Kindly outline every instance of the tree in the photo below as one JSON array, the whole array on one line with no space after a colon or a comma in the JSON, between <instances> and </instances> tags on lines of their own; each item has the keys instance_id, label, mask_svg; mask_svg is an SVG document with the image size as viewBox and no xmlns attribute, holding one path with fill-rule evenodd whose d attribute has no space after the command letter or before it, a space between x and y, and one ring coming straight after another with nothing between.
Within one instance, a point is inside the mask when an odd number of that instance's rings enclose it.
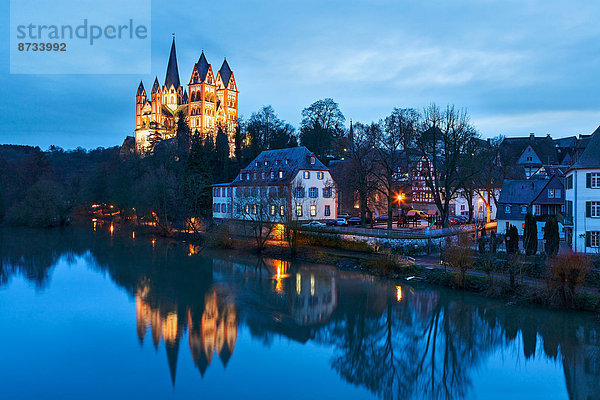
<instances>
[{"instance_id":1,"label":"tree","mask_svg":"<svg viewBox=\"0 0 600 400\"><path fill-rule=\"evenodd\" d=\"M248 153L243 156L247 159L253 159L263 150L293 147L298 144L294 134L294 128L289 124L284 121L279 119L271 106L265 106L260 110L252 114L247 123L246 129L247 129L249 144L245 151Z\"/></svg>"},{"instance_id":2,"label":"tree","mask_svg":"<svg viewBox=\"0 0 600 400\"><path fill-rule=\"evenodd\" d=\"M506 240L505 238L507 253L510 254L514 254L518 252L519 250L519 236L517 228L513 225L510 225L508 231L507 229Z\"/></svg>"},{"instance_id":3,"label":"tree","mask_svg":"<svg viewBox=\"0 0 600 400\"><path fill-rule=\"evenodd\" d=\"M537 234L537 225L536 218L529 211L525 216L524 229L523 242L523 246L527 255L532 255L536 254L537 250L538 241Z\"/></svg>"},{"instance_id":4,"label":"tree","mask_svg":"<svg viewBox=\"0 0 600 400\"><path fill-rule=\"evenodd\" d=\"M468 151L473 142L478 137L477 133L470 123L466 110L457 110L452 106L448 106L442 111L437 105L433 104L424 110L422 126L417 133L416 142L421 155L427 159L429 167L424 169L425 182L431 191L433 199L440 213L441 220L444 227L448 227L448 221L450 202L466 180L471 179L473 170L467 166L470 159Z\"/></svg>"},{"instance_id":5,"label":"tree","mask_svg":"<svg viewBox=\"0 0 600 400\"><path fill-rule=\"evenodd\" d=\"M366 214L368 210L368 200L371 193L375 190L376 184L373 173L375 166L374 151L375 139L379 134L380 128L378 124L364 125L357 122L354 126L353 140L349 145L347 153L349 164L349 175L347 178L350 186L358 196L362 227L366 227Z\"/></svg>"},{"instance_id":6,"label":"tree","mask_svg":"<svg viewBox=\"0 0 600 400\"><path fill-rule=\"evenodd\" d=\"M558 221L553 217L549 217L546 222L544 230L545 250L546 255L549 257L556 255L558 251L560 238L559 233Z\"/></svg>"},{"instance_id":7,"label":"tree","mask_svg":"<svg viewBox=\"0 0 600 400\"><path fill-rule=\"evenodd\" d=\"M488 140L486 144L480 147L477 158L477 170L475 175L476 189L480 197L483 201L486 207L486 222L491 222L491 211L492 203L497 209L497 204L498 200L496 192L497 188L502 187L503 177L501 162L501 144L503 140L503 136L498 136Z\"/></svg>"},{"instance_id":8,"label":"tree","mask_svg":"<svg viewBox=\"0 0 600 400\"><path fill-rule=\"evenodd\" d=\"M393 203L397 195L395 191L399 182L403 179L403 175L408 172L408 153L419 122L419 115L414 109L401 109L395 108L389 116L381 124L383 127L376 131L379 135L375 139L375 145L377 152L376 165L374 169L374 175L378 184L378 189L387 200L387 229L391 231L393 222Z\"/></svg>"},{"instance_id":9,"label":"tree","mask_svg":"<svg viewBox=\"0 0 600 400\"><path fill-rule=\"evenodd\" d=\"M190 222L192 218L209 219L212 215L211 211L212 207L211 185L213 181L210 167L206 151L203 144L198 136L194 136L192 140L191 150L184 169L182 187L187 209L188 225L193 228L196 225Z\"/></svg>"},{"instance_id":10,"label":"tree","mask_svg":"<svg viewBox=\"0 0 600 400\"><path fill-rule=\"evenodd\" d=\"M462 289L465 284L466 272L474 264L474 256L472 248L472 242L470 234L466 233L461 233L449 240L445 247L444 246L442 257L448 264L457 269L459 273L458 286Z\"/></svg>"},{"instance_id":11,"label":"tree","mask_svg":"<svg viewBox=\"0 0 600 400\"><path fill-rule=\"evenodd\" d=\"M187 155L190 149L191 143L191 134L187 119L183 111L179 111L177 115L176 135L177 145L177 152L180 156Z\"/></svg>"},{"instance_id":12,"label":"tree","mask_svg":"<svg viewBox=\"0 0 600 400\"><path fill-rule=\"evenodd\" d=\"M338 104L330 98L316 101L302 111L302 120L300 128L300 143L316 154L319 159L326 160L328 155L330 155L334 147L333 145L334 139L342 137L345 131L344 124L345 118L339 108Z\"/></svg>"},{"instance_id":13,"label":"tree","mask_svg":"<svg viewBox=\"0 0 600 400\"><path fill-rule=\"evenodd\" d=\"M229 141L226 134L223 129L219 128L215 141L215 163L213 167L213 172L214 182L221 183L230 178L230 170L229 172L230 164L230 160L229 155L230 151L229 146Z\"/></svg>"}]
</instances>

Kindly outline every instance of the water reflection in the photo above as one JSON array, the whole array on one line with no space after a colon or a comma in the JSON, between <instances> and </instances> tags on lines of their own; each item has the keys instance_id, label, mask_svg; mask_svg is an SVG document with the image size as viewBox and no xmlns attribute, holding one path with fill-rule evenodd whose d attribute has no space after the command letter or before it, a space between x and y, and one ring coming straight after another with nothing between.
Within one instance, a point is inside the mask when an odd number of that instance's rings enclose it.
<instances>
[{"instance_id":1,"label":"water reflection","mask_svg":"<svg viewBox=\"0 0 600 400\"><path fill-rule=\"evenodd\" d=\"M473 396L477 373L495 353L516 360L544 359L562 365L567 391L571 399L600 400L600 333L597 321L588 315L514 307L472 296L422 287L401 286L371 277L323 266L291 264L280 260L251 258L222 253L196 254L200 249L138 235L133 241L133 235L99 227L96 231L0 231L0 286L6 286L14 275L22 275L41 291L50 284L53 268L61 257L71 260L86 258L90 267L105 273L135 300L137 338L142 346L150 342L157 350L163 341L173 385L176 381L179 352L184 346L186 334L191 359L203 378L217 356L225 368L234 357L240 326L245 327L254 340L262 346L270 346L276 337L284 337L298 343L312 342L330 350L330 366L343 380L367 389L378 397L388 399L460 399Z\"/></svg>"}]
</instances>

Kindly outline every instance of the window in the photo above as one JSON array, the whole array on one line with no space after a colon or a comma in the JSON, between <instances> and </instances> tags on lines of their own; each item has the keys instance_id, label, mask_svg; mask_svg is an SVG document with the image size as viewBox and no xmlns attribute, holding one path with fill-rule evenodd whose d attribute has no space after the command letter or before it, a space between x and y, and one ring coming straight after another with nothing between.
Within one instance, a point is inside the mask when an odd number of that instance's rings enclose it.
<instances>
[{"instance_id":1,"label":"window","mask_svg":"<svg viewBox=\"0 0 600 400\"><path fill-rule=\"evenodd\" d=\"M227 211L227 205L226 203L222 203L221 206L221 212L226 213Z\"/></svg>"},{"instance_id":2,"label":"window","mask_svg":"<svg viewBox=\"0 0 600 400\"><path fill-rule=\"evenodd\" d=\"M317 179L321 180L324 179L324 172L322 171L318 171L317 174Z\"/></svg>"},{"instance_id":3,"label":"window","mask_svg":"<svg viewBox=\"0 0 600 400\"><path fill-rule=\"evenodd\" d=\"M273 216L274 216L276 211L275 206L276 205L271 205L270 208L270 215Z\"/></svg>"},{"instance_id":4,"label":"window","mask_svg":"<svg viewBox=\"0 0 600 400\"><path fill-rule=\"evenodd\" d=\"M246 173L246 180L250 180L250 173L248 173L250 172Z\"/></svg>"},{"instance_id":5,"label":"window","mask_svg":"<svg viewBox=\"0 0 600 400\"><path fill-rule=\"evenodd\" d=\"M589 247L593 247L597 248L600 247L600 231L588 231L586 236L587 238L586 242L587 240L586 246Z\"/></svg>"},{"instance_id":6,"label":"window","mask_svg":"<svg viewBox=\"0 0 600 400\"><path fill-rule=\"evenodd\" d=\"M316 158L313 154L310 158L310 164L315 164L316 160Z\"/></svg>"},{"instance_id":7,"label":"window","mask_svg":"<svg viewBox=\"0 0 600 400\"><path fill-rule=\"evenodd\" d=\"M600 173L587 173L586 176L586 187L589 188L600 188Z\"/></svg>"},{"instance_id":8,"label":"window","mask_svg":"<svg viewBox=\"0 0 600 400\"><path fill-rule=\"evenodd\" d=\"M548 189L548 198L554 198L554 189Z\"/></svg>"},{"instance_id":9,"label":"window","mask_svg":"<svg viewBox=\"0 0 600 400\"><path fill-rule=\"evenodd\" d=\"M330 198L332 195L332 188L330 187L327 187L323 188L323 197L326 198Z\"/></svg>"},{"instance_id":10,"label":"window","mask_svg":"<svg viewBox=\"0 0 600 400\"><path fill-rule=\"evenodd\" d=\"M555 189L555 198L559 199L560 197L561 199L562 192L561 194L561 189Z\"/></svg>"},{"instance_id":11,"label":"window","mask_svg":"<svg viewBox=\"0 0 600 400\"><path fill-rule=\"evenodd\" d=\"M312 217L316 217L317 214L317 210L316 205L311 205L310 208L310 216Z\"/></svg>"},{"instance_id":12,"label":"window","mask_svg":"<svg viewBox=\"0 0 600 400\"><path fill-rule=\"evenodd\" d=\"M261 173L261 179L263 179L264 181L265 177L265 173L263 170Z\"/></svg>"},{"instance_id":13,"label":"window","mask_svg":"<svg viewBox=\"0 0 600 400\"><path fill-rule=\"evenodd\" d=\"M216 203L216 208L215 210L217 213L220 212L221 208L221 204L220 203Z\"/></svg>"},{"instance_id":14,"label":"window","mask_svg":"<svg viewBox=\"0 0 600 400\"><path fill-rule=\"evenodd\" d=\"M325 205L324 211L324 215L326 216L330 216L331 215L330 206L331 205Z\"/></svg>"},{"instance_id":15,"label":"window","mask_svg":"<svg viewBox=\"0 0 600 400\"><path fill-rule=\"evenodd\" d=\"M279 214L280 216L284 216L285 210L283 205L280 205L279 210Z\"/></svg>"},{"instance_id":16,"label":"window","mask_svg":"<svg viewBox=\"0 0 600 400\"><path fill-rule=\"evenodd\" d=\"M309 189L309 197L314 198L318 197L318 189L316 187L312 187L310 188Z\"/></svg>"},{"instance_id":17,"label":"window","mask_svg":"<svg viewBox=\"0 0 600 400\"><path fill-rule=\"evenodd\" d=\"M506 205L505 208L505 213L510 214L511 212L511 207L510 205Z\"/></svg>"},{"instance_id":18,"label":"window","mask_svg":"<svg viewBox=\"0 0 600 400\"><path fill-rule=\"evenodd\" d=\"M535 204L537 205L534 205L534 214L537 215L541 215L541 206L539 204Z\"/></svg>"},{"instance_id":19,"label":"window","mask_svg":"<svg viewBox=\"0 0 600 400\"><path fill-rule=\"evenodd\" d=\"M230 197L232 196L232 189L233 188L229 187L227 189L227 196Z\"/></svg>"},{"instance_id":20,"label":"window","mask_svg":"<svg viewBox=\"0 0 600 400\"><path fill-rule=\"evenodd\" d=\"M300 187L296 188L296 197L299 198L304 198L305 194L305 191L303 187Z\"/></svg>"},{"instance_id":21,"label":"window","mask_svg":"<svg viewBox=\"0 0 600 400\"><path fill-rule=\"evenodd\" d=\"M257 206L258 205L254 204L252 210L253 215L256 215L257 213Z\"/></svg>"},{"instance_id":22,"label":"window","mask_svg":"<svg viewBox=\"0 0 600 400\"><path fill-rule=\"evenodd\" d=\"M478 212L483 212L483 207L484 206L480 205L478 207Z\"/></svg>"},{"instance_id":23,"label":"window","mask_svg":"<svg viewBox=\"0 0 600 400\"><path fill-rule=\"evenodd\" d=\"M247 203L245 206L245 213L248 214L250 213L249 205Z\"/></svg>"},{"instance_id":24,"label":"window","mask_svg":"<svg viewBox=\"0 0 600 400\"><path fill-rule=\"evenodd\" d=\"M264 162L264 166L268 166L269 165L269 161L265 160Z\"/></svg>"},{"instance_id":25,"label":"window","mask_svg":"<svg viewBox=\"0 0 600 400\"><path fill-rule=\"evenodd\" d=\"M257 178L257 172L254 172L253 175L253 179L256 180Z\"/></svg>"},{"instance_id":26,"label":"window","mask_svg":"<svg viewBox=\"0 0 600 400\"><path fill-rule=\"evenodd\" d=\"M303 174L304 179L310 179L310 171L304 171Z\"/></svg>"},{"instance_id":27,"label":"window","mask_svg":"<svg viewBox=\"0 0 600 400\"><path fill-rule=\"evenodd\" d=\"M521 212L522 214L526 214L527 212L527 206L523 205L525 206L521 206Z\"/></svg>"},{"instance_id":28,"label":"window","mask_svg":"<svg viewBox=\"0 0 600 400\"><path fill-rule=\"evenodd\" d=\"M279 170L279 175L278 175L281 180L283 177L283 171L281 170Z\"/></svg>"},{"instance_id":29,"label":"window","mask_svg":"<svg viewBox=\"0 0 600 400\"><path fill-rule=\"evenodd\" d=\"M296 208L296 213L297 217L302 217L302 205L297 205Z\"/></svg>"},{"instance_id":30,"label":"window","mask_svg":"<svg viewBox=\"0 0 600 400\"><path fill-rule=\"evenodd\" d=\"M600 218L600 202L590 202L590 211L589 216L593 218Z\"/></svg>"},{"instance_id":31,"label":"window","mask_svg":"<svg viewBox=\"0 0 600 400\"><path fill-rule=\"evenodd\" d=\"M273 171L270 172L270 177L271 179L275 179L275 172Z\"/></svg>"},{"instance_id":32,"label":"window","mask_svg":"<svg viewBox=\"0 0 600 400\"><path fill-rule=\"evenodd\" d=\"M289 163L289 161L286 157L284 161L287 166Z\"/></svg>"},{"instance_id":33,"label":"window","mask_svg":"<svg viewBox=\"0 0 600 400\"><path fill-rule=\"evenodd\" d=\"M465 206L463 203L461 206L461 211L464 211L466 207Z\"/></svg>"}]
</instances>

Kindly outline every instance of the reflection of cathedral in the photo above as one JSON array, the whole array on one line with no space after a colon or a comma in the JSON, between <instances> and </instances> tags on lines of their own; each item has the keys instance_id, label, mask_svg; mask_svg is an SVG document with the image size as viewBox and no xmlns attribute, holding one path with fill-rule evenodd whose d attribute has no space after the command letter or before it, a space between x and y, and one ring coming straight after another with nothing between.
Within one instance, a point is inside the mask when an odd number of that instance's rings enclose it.
<instances>
[{"instance_id":1,"label":"reflection of cathedral","mask_svg":"<svg viewBox=\"0 0 600 400\"><path fill-rule=\"evenodd\" d=\"M165 345L173 385L175 381L179 345L185 325L187 322L189 345L194 362L203 376L211 362L215 351L226 367L233 352L237 338L237 312L233 303L221 299L216 290L212 289L205 296L204 308L199 316L196 316L194 311L191 307L187 307L187 318L180 318L177 308L164 312L158 308L153 308L148 302L144 290L138 290L136 297L137 336L142 345L149 327L155 349L157 349L162 337Z\"/></svg>"},{"instance_id":2,"label":"reflection of cathedral","mask_svg":"<svg viewBox=\"0 0 600 400\"><path fill-rule=\"evenodd\" d=\"M194 320L193 312L188 309L189 345L193 360L203 376L213 357L215 351L221 359L224 366L226 366L233 352L237 338L238 328L237 314L234 304L228 302L220 301L215 290L206 293L204 309L199 322Z\"/></svg>"}]
</instances>

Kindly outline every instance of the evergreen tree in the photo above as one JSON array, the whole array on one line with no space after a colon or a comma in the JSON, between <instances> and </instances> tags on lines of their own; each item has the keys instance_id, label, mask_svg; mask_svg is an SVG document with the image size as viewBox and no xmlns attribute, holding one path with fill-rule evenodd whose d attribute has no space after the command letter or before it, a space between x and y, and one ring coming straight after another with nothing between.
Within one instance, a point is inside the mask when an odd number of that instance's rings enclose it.
<instances>
[{"instance_id":1,"label":"evergreen tree","mask_svg":"<svg viewBox=\"0 0 600 400\"><path fill-rule=\"evenodd\" d=\"M218 183L222 183L229 178L229 160L229 142L226 134L220 127L216 136L215 145L215 161L214 169L213 173L214 181Z\"/></svg>"},{"instance_id":2,"label":"evergreen tree","mask_svg":"<svg viewBox=\"0 0 600 400\"><path fill-rule=\"evenodd\" d=\"M519 237L517 228L513 225L510 225L506 235L506 245L507 253L510 254L514 254L518 252L519 244Z\"/></svg>"},{"instance_id":3,"label":"evergreen tree","mask_svg":"<svg viewBox=\"0 0 600 400\"><path fill-rule=\"evenodd\" d=\"M531 255L536 254L537 250L538 241L537 234L537 223L535 217L529 211L525 217L523 243L524 248L527 255Z\"/></svg>"},{"instance_id":4,"label":"evergreen tree","mask_svg":"<svg viewBox=\"0 0 600 400\"><path fill-rule=\"evenodd\" d=\"M189 152L191 144L191 133L185 116L182 110L177 115L178 118L177 123L176 132L178 152L180 156L187 154Z\"/></svg>"},{"instance_id":5,"label":"evergreen tree","mask_svg":"<svg viewBox=\"0 0 600 400\"><path fill-rule=\"evenodd\" d=\"M544 231L545 251L547 256L553 256L557 254L559 247L559 240L560 242L558 222L555 217L551 217L546 220Z\"/></svg>"},{"instance_id":6,"label":"evergreen tree","mask_svg":"<svg viewBox=\"0 0 600 400\"><path fill-rule=\"evenodd\" d=\"M206 149L197 135L192 140L191 150L184 169L184 180L183 184L184 194L190 214L196 217L209 218L212 214L212 196L211 192L212 176Z\"/></svg>"}]
</instances>

